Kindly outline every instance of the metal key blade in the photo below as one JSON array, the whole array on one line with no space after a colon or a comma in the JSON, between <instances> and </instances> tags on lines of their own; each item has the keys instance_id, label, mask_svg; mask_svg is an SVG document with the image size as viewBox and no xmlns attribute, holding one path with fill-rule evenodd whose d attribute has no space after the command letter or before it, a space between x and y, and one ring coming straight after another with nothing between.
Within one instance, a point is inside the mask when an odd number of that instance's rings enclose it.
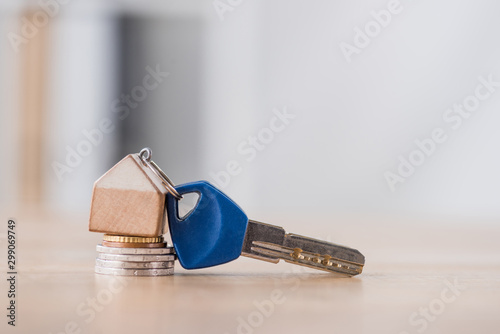
<instances>
[{"instance_id":1,"label":"metal key blade","mask_svg":"<svg viewBox=\"0 0 500 334\"><path fill-rule=\"evenodd\" d=\"M358 251L344 246L294 234L288 233L281 227L250 220L249 219L241 255L274 263L278 263L280 259L290 263L296 264L330 272L340 273L351 276L356 275L361 273L365 262L364 256Z\"/></svg>"}]
</instances>

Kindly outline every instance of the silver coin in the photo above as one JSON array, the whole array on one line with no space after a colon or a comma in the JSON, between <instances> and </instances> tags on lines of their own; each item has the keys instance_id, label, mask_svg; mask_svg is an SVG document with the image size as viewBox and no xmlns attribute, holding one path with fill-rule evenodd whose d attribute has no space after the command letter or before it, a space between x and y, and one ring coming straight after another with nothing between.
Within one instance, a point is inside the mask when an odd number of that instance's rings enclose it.
<instances>
[{"instance_id":1,"label":"silver coin","mask_svg":"<svg viewBox=\"0 0 500 334\"><path fill-rule=\"evenodd\" d=\"M137 255L154 255L171 254L175 254L175 251L173 247L157 248L127 248L109 247L98 244L96 247L97 252L103 253L114 254Z\"/></svg>"},{"instance_id":2,"label":"silver coin","mask_svg":"<svg viewBox=\"0 0 500 334\"><path fill-rule=\"evenodd\" d=\"M175 264L175 261L151 262L135 262L113 261L98 259L96 259L96 266L108 268L136 269L158 269L173 268Z\"/></svg>"},{"instance_id":3,"label":"silver coin","mask_svg":"<svg viewBox=\"0 0 500 334\"><path fill-rule=\"evenodd\" d=\"M109 260L114 261L137 262L156 262L173 261L176 259L176 255L172 254L156 255L138 255L116 254L98 253L97 256L98 259Z\"/></svg>"},{"instance_id":4,"label":"silver coin","mask_svg":"<svg viewBox=\"0 0 500 334\"><path fill-rule=\"evenodd\" d=\"M108 268L97 266L95 266L95 272L99 274L113 275L122 276L169 276L174 274L174 268L160 269L130 269L112 268Z\"/></svg>"}]
</instances>

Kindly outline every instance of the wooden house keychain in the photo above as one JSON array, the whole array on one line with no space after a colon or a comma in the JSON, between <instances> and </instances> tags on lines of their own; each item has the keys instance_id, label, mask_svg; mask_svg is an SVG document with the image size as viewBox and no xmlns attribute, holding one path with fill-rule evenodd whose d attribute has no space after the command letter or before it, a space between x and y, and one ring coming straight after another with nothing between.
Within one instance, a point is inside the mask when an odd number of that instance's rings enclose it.
<instances>
[{"instance_id":1,"label":"wooden house keychain","mask_svg":"<svg viewBox=\"0 0 500 334\"><path fill-rule=\"evenodd\" d=\"M114 253L123 257L111 257L116 263L110 264L100 261L96 268L97 272L103 273L150 276L173 274L173 262L176 256L183 267L187 269L197 269L215 266L234 260L241 255L277 264L281 259L287 262L346 276L361 274L365 260L364 256L357 250L336 244L286 232L282 227L249 220L240 207L221 191L206 181L201 181L175 186L167 176L152 160L152 151L146 147L140 153L128 155L95 182L93 193L89 225L89 231L105 233L103 244L98 250L102 254L109 255L110 250L105 248L115 248ZM182 196L193 192L198 194L199 198L193 209L185 217L180 217L178 203ZM174 249L164 242L162 235L166 233L167 224L172 240ZM132 260L136 260L134 265L129 264ZM154 265L151 262L164 263ZM109 268L117 270L106 270L102 268ZM152 274L156 269L157 275Z\"/></svg>"}]
</instances>

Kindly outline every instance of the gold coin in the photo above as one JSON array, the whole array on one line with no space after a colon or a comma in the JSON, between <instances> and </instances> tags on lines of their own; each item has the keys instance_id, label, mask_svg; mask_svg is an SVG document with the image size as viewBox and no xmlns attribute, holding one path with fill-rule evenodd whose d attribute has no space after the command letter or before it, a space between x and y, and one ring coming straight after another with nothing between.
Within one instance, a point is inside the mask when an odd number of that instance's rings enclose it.
<instances>
[{"instance_id":1,"label":"gold coin","mask_svg":"<svg viewBox=\"0 0 500 334\"><path fill-rule=\"evenodd\" d=\"M167 244L163 242L159 243L136 243L124 242L120 242L102 241L102 245L107 247L128 248L163 248L167 246Z\"/></svg>"},{"instance_id":2,"label":"gold coin","mask_svg":"<svg viewBox=\"0 0 500 334\"><path fill-rule=\"evenodd\" d=\"M160 243L164 241L163 236L153 237L128 236L111 235L105 234L103 238L104 241L114 242L135 243Z\"/></svg>"}]
</instances>

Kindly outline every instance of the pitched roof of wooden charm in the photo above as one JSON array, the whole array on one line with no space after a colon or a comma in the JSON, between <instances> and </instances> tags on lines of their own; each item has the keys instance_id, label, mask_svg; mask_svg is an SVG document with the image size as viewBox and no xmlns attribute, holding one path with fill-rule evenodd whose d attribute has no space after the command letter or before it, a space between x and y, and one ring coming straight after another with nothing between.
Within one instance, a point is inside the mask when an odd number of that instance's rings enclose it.
<instances>
[{"instance_id":1,"label":"pitched roof of wooden charm","mask_svg":"<svg viewBox=\"0 0 500 334\"><path fill-rule=\"evenodd\" d=\"M158 178L144 165L137 154L130 154L119 162L94 183L89 222L89 231L109 234L152 237L163 234L166 220L165 209L165 198L167 191Z\"/></svg>"}]
</instances>

